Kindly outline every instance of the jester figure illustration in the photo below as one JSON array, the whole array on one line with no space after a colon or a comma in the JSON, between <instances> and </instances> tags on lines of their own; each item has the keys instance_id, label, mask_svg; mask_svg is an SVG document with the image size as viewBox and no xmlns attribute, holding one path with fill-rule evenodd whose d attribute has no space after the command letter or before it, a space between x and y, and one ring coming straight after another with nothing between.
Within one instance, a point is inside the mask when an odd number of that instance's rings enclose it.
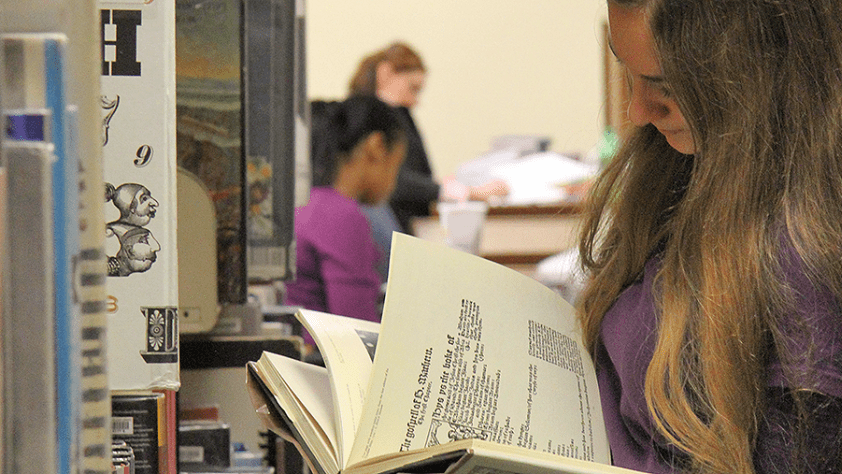
<instances>
[{"instance_id":1,"label":"jester figure illustration","mask_svg":"<svg viewBox=\"0 0 842 474\"><path fill-rule=\"evenodd\" d=\"M108 256L108 275L121 277L148 270L156 260L157 252L161 250L160 244L145 226L154 218L158 204L146 187L136 183L126 183L116 187L106 182L105 201L110 202L116 207L120 214L119 218L106 224L106 238L116 237L119 243L119 249L114 256Z\"/></svg>"}]
</instances>

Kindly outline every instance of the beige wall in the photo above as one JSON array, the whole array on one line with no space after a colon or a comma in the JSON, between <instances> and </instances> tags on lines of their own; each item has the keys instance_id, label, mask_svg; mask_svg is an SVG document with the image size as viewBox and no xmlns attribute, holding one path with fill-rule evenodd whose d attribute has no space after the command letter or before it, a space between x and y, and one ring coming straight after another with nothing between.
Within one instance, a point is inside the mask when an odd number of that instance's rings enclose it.
<instances>
[{"instance_id":1,"label":"beige wall","mask_svg":"<svg viewBox=\"0 0 842 474\"><path fill-rule=\"evenodd\" d=\"M503 134L534 134L551 136L553 151L586 152L595 144L603 127L603 68L601 42L604 2L599 0L308 0L306 4L308 95L312 98L341 98L346 94L348 81L361 57L395 40L402 39L413 45L423 57L429 72L426 88L413 114L425 139L435 173L439 177L453 173L458 165L487 151L492 137Z\"/></svg>"}]
</instances>

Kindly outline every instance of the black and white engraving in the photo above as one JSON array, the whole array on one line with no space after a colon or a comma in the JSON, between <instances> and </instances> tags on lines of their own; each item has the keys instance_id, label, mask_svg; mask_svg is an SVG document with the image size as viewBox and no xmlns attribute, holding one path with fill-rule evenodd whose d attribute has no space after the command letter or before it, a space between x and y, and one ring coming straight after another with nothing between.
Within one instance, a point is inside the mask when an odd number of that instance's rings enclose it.
<instances>
[{"instance_id":1,"label":"black and white engraving","mask_svg":"<svg viewBox=\"0 0 842 474\"><path fill-rule=\"evenodd\" d=\"M106 182L105 198L106 202L111 202L120 212L119 218L106 224L106 238L117 238L120 246L115 255L108 257L108 276L127 276L133 273L148 271L157 259L157 252L161 250L160 244L145 226L154 218L159 203L152 196L150 191L145 187L136 183L126 183L116 187Z\"/></svg>"},{"instance_id":2,"label":"black and white engraving","mask_svg":"<svg viewBox=\"0 0 842 474\"><path fill-rule=\"evenodd\" d=\"M178 363L178 326L177 307L141 307L140 309L146 322L146 350L141 351L141 355L146 362L151 364Z\"/></svg>"}]
</instances>

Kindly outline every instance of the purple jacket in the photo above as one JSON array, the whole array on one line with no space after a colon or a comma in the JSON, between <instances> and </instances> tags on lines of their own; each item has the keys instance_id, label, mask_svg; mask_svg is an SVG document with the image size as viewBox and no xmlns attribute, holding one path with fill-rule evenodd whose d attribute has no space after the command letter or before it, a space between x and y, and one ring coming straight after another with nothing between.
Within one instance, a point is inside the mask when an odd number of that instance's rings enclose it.
<instances>
[{"instance_id":1,"label":"purple jacket","mask_svg":"<svg viewBox=\"0 0 842 474\"><path fill-rule=\"evenodd\" d=\"M643 389L645 373L654 350L657 324L652 291L653 279L658 269L659 261L653 258L646 264L643 278L626 289L606 314L601 327L601 341L596 356L597 371L603 410L614 463L623 467L654 473L676 473L683 455L665 442L657 432L647 408ZM816 349L812 387L826 395L842 399L842 318L839 304L825 290L815 288L808 282L795 258L784 263L787 279L794 290L796 305L811 331L807 337L813 338ZM770 428L761 424L755 456L755 463L759 473L772 463L769 458L786 458L785 438L770 433ZM785 368L803 368L802 360L796 360L785 366L774 353L767 364L767 377L768 393L790 386L784 374ZM812 430L817 442L826 445L838 445L840 441L833 431ZM791 341L795 356L807 353L803 349L809 345L802 333ZM788 417L785 406L782 412L775 411L774 415ZM776 408L781 407L776 400L770 400L769 405ZM837 416L835 423L837 431L841 422Z\"/></svg>"},{"instance_id":2,"label":"purple jacket","mask_svg":"<svg viewBox=\"0 0 842 474\"><path fill-rule=\"evenodd\" d=\"M376 266L381 256L374 242L371 228L358 203L354 200L342 195L330 187L313 187L308 204L295 210L296 266L296 278L286 284L287 295L286 304L299 306L309 309L345 316L379 322L378 300L381 282Z\"/></svg>"}]
</instances>

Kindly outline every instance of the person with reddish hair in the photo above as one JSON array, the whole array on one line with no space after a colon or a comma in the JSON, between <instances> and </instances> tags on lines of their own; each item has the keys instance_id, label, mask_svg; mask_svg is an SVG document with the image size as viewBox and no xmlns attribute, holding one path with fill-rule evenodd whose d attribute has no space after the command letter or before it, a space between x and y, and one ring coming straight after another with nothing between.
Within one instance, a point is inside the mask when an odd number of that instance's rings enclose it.
<instances>
[{"instance_id":1,"label":"person with reddish hair","mask_svg":"<svg viewBox=\"0 0 842 474\"><path fill-rule=\"evenodd\" d=\"M411 234L411 221L412 217L429 215L431 204L441 199L462 200L486 200L495 195L505 195L508 191L506 185L498 180L478 187L465 186L450 178L441 183L435 180L422 137L412 117L411 109L417 105L427 77L427 69L420 55L410 46L403 42L396 42L363 58L349 83L349 96L373 95L397 109L407 132L407 151L406 158L398 176L398 181L389 202L390 207L400 226L400 231Z\"/></svg>"}]
</instances>

